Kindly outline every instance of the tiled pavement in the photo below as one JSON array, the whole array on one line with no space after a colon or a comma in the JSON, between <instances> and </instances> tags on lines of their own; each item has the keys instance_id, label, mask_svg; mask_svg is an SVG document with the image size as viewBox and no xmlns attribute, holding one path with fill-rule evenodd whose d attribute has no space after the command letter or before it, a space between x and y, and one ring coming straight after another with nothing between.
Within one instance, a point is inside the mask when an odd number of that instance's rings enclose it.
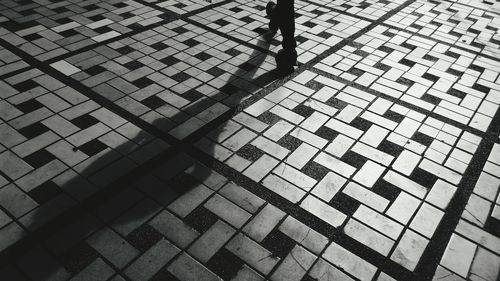
<instances>
[{"instance_id":1,"label":"tiled pavement","mask_svg":"<svg viewBox=\"0 0 500 281\"><path fill-rule=\"evenodd\" d=\"M0 280L434 280L498 280L500 265L500 35L500 3L474 0L446 1L331 1L313 0L295 1L299 66L289 78L276 75L273 55L279 50L280 34L270 39L264 14L265 1L160 1L150 0L120 1L10 1L0 2Z\"/></svg>"}]
</instances>

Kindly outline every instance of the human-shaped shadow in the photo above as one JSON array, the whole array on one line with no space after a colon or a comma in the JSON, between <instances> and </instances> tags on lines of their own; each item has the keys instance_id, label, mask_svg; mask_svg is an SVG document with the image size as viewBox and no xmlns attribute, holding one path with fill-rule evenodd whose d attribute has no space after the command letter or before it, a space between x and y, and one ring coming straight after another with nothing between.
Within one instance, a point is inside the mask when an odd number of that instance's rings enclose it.
<instances>
[{"instance_id":1,"label":"human-shaped shadow","mask_svg":"<svg viewBox=\"0 0 500 281\"><path fill-rule=\"evenodd\" d=\"M71 243L80 240L95 231L95 224L75 224L88 214L95 214L96 209L110 201L114 200L115 195L135 184L141 183L140 175L147 175L154 169L168 161L175 162L180 153L190 155L189 151L176 151L174 146L157 157L110 184L69 210L60 215L47 224L47 218L52 218L53 213L51 209L35 209L31 215L31 224L25 227L34 229L27 236L8 250L1 254L0 267L7 261L17 261L20 266L26 274L34 274L29 277L35 280L50 280L56 275L61 274L61 269L58 264L47 265L30 256L33 250L40 249L40 244L44 244L48 236L51 242L49 247L55 245L57 249L50 249L60 259L76 245ZM237 69L228 80L226 86L230 85L236 79L246 78L248 82L258 86L250 93L242 96L241 91L237 93L225 93L231 95L226 100L231 107L224 115L226 121L215 127L208 123L206 127L212 127L210 132L211 136L216 136L224 131L226 125L233 115L239 112L238 106L243 99L259 91L265 86L278 79L283 77L283 73L277 70L269 71L255 78L258 69L266 60L274 33L270 31L262 35L248 61L244 62L245 66ZM198 182L192 181L173 181L177 186L165 186L165 192L159 191L156 198L148 201L163 207L167 207L169 203L193 189L211 175L210 163L202 164L194 158L190 167L190 174L195 176ZM124 216L118 213L102 223L101 227L105 225L125 224L136 221L141 221L145 218L149 218L159 210L155 208L141 208L128 213ZM72 189L81 187L81 176L67 181L61 189ZM174 177L185 168L181 163L170 163L174 170L166 171L167 177ZM94 163L87 167L81 174L98 171L102 167L98 158ZM62 237L60 235L51 236L69 225L72 229L71 233L77 237ZM141 143L150 138L150 134L144 132L139 134L131 140L135 143ZM213 158L214 150L213 145L203 150L211 161L218 161ZM189 143L181 149L189 149L195 139L189 138L184 139ZM128 143L115 148L119 151L129 149L130 144ZM161 127L162 119L154 120L152 126ZM194 132L191 136L196 135L203 136L207 132ZM54 237L62 243L54 241ZM102 159L108 157L103 154ZM222 86L222 88L235 88ZM250 70L249 65L253 66ZM175 115L172 119L176 119Z\"/></svg>"}]
</instances>

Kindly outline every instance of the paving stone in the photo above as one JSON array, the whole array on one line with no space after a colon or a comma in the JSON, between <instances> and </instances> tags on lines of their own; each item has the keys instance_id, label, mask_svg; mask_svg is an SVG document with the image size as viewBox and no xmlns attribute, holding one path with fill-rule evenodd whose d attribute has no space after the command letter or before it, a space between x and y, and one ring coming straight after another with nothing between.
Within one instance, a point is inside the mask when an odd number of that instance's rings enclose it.
<instances>
[{"instance_id":1,"label":"paving stone","mask_svg":"<svg viewBox=\"0 0 500 281\"><path fill-rule=\"evenodd\" d=\"M142 280L150 278L176 255L181 251L166 240L163 239L158 242L150 249L139 258L132 263L125 271L126 276L133 280Z\"/></svg>"}]
</instances>

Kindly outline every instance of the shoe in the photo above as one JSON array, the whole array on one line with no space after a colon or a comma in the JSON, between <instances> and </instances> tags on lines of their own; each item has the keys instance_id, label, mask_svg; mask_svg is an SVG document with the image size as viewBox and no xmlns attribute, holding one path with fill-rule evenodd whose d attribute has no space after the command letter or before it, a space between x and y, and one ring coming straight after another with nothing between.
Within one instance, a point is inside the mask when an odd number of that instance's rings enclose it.
<instances>
[{"instance_id":1,"label":"shoe","mask_svg":"<svg viewBox=\"0 0 500 281\"><path fill-rule=\"evenodd\" d=\"M294 67L297 63L297 53L295 50L291 51L286 51L282 49L278 53L275 58L275 59L277 66L278 71L285 74L289 74L293 72L294 71Z\"/></svg>"},{"instance_id":2,"label":"shoe","mask_svg":"<svg viewBox=\"0 0 500 281\"><path fill-rule=\"evenodd\" d=\"M272 15L276 6L277 5L273 2L271 1L267 3L266 8L266 14L267 16L270 20L269 25L269 29L273 32L277 32L277 31L279 28L279 26L275 18L274 19Z\"/></svg>"}]
</instances>

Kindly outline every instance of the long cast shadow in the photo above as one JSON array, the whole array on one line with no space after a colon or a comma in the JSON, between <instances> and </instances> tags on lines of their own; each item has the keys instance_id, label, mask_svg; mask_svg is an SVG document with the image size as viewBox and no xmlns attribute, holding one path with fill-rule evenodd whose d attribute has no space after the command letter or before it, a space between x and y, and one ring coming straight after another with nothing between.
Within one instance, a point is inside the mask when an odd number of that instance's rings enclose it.
<instances>
[{"instance_id":1,"label":"long cast shadow","mask_svg":"<svg viewBox=\"0 0 500 281\"><path fill-rule=\"evenodd\" d=\"M60 261L80 242L96 230L96 224L79 224L74 222L79 221L89 213L95 214L96 210L106 204L120 199L119 195L131 186L143 184L142 177L151 174L151 170L167 163L164 167L168 167L161 176L165 179L172 178L169 182L165 183L164 190L157 190L159 195L154 201L149 200L153 205L166 207L171 202L193 189L201 182L211 176L211 171L207 166L188 156L189 154L179 150L174 146L123 176L94 194L66 212L52 219L53 214L50 209L34 210L32 215L31 224L26 227L34 229L25 238L0 254L0 269L2 264L8 264L15 260L39 248L50 236L67 227L71 227L75 237L66 237L54 236L63 239L59 245L55 243L57 249L50 249ZM221 88L235 88L232 82L243 77L252 78L245 81L258 86L251 92L244 92L238 91L229 96L230 109L225 113L189 136L185 140L189 144L181 149L189 149L191 143L210 132L211 136L217 136L223 132L226 125L233 115L240 111L238 106L242 100L259 91L265 86L283 76L275 70L267 72L257 77L253 77L264 62L269 52L273 33L265 33L258 41L258 49L254 49L248 61L243 63L246 67L239 67L228 80L227 84ZM136 209L124 216L123 213L111 214L109 220L100 223L100 227L112 224L125 224L150 218L158 212L157 208ZM30 277L36 280L48 280L61 270L57 265L40 267L36 258L22 258L22 268L37 268L32 273L37 275ZM81 187L81 178L68 180L61 188L66 189L72 189ZM98 158L94 163L87 167L81 174L91 174L101 169L100 162ZM131 140L135 143L140 143L151 136L147 133L140 133ZM210 156L211 161L218 161L214 159L215 147L212 145L204 148L204 153ZM190 167L190 174L195 176L196 180L182 180L185 175L183 171L185 167ZM145 195L136 201L134 206L146 201L149 196ZM153 126L160 127L163 120L159 119L153 122ZM119 146L116 150L128 149L128 142ZM108 155L104 155L99 159L105 159ZM248 70L248 65L252 65L252 69ZM129 210L134 207L127 205ZM177 116L172 117L174 121Z\"/></svg>"}]
</instances>

